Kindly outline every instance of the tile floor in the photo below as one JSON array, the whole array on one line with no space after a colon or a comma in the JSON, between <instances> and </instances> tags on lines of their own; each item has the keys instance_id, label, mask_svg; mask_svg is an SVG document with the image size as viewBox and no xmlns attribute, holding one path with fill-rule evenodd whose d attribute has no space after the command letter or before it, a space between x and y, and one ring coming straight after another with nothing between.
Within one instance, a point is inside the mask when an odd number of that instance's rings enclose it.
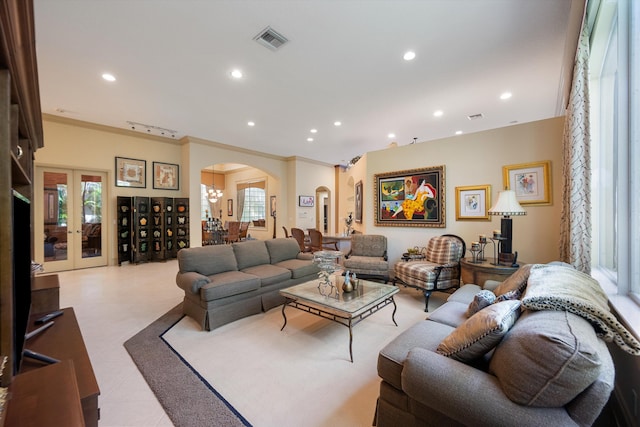
<instances>
[{"instance_id":1,"label":"tile floor","mask_svg":"<svg viewBox=\"0 0 640 427\"><path fill-rule=\"evenodd\" d=\"M125 341L182 301L183 292L175 285L175 275L178 270L177 260L164 262L95 268L58 273L60 282L60 307L73 307L76 314L100 389L99 405L101 412L100 427L152 427L173 425L134 364L123 345Z\"/></svg>"}]
</instances>

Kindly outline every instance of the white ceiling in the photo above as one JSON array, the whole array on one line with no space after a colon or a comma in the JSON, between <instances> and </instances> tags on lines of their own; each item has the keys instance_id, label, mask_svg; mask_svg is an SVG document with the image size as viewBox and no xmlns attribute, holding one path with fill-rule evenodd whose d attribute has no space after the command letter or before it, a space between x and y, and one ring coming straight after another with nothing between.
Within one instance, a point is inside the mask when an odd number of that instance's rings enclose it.
<instances>
[{"instance_id":1,"label":"white ceiling","mask_svg":"<svg viewBox=\"0 0 640 427\"><path fill-rule=\"evenodd\" d=\"M151 125L136 129L158 134L160 128L176 131L175 140L185 135L282 156L300 156L332 164L346 164L350 159L365 152L386 148L391 141L387 135L392 131L399 145L452 136L458 130L468 133L562 115L584 0L91 0L34 0L39 80L43 113L122 128L132 128L128 121ZM253 41L253 37L269 25L291 41L275 52ZM233 68L241 68L245 77L236 81L228 75ZM105 71L116 75L117 81L109 84L100 77ZM406 50L417 52L414 61L402 60ZM507 102L498 98L504 90L514 94ZM470 121L467 116L481 113L484 118ZM435 119L433 111L442 109L444 116ZM344 123L340 128L332 125L337 119Z\"/></svg>"}]
</instances>

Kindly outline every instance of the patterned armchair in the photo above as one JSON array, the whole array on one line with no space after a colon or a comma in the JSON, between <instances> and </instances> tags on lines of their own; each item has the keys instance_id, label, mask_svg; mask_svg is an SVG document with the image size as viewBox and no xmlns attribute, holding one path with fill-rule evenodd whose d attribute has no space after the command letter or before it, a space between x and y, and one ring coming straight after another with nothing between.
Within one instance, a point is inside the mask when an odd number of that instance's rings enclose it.
<instances>
[{"instance_id":1,"label":"patterned armchair","mask_svg":"<svg viewBox=\"0 0 640 427\"><path fill-rule=\"evenodd\" d=\"M398 261L394 268L394 286L398 282L407 286L423 290L425 297L425 311L428 311L429 297L433 291L447 289L460 286L460 260L466 252L466 246L464 240L458 236L450 234L432 237L429 241L425 251L425 260Z\"/></svg>"},{"instance_id":2,"label":"patterned armchair","mask_svg":"<svg viewBox=\"0 0 640 427\"><path fill-rule=\"evenodd\" d=\"M351 250L346 256L344 262L344 269L357 274L357 277L365 279L370 278L383 279L386 284L389 279L389 266L387 256L387 240L386 236L378 235L351 234Z\"/></svg>"}]
</instances>

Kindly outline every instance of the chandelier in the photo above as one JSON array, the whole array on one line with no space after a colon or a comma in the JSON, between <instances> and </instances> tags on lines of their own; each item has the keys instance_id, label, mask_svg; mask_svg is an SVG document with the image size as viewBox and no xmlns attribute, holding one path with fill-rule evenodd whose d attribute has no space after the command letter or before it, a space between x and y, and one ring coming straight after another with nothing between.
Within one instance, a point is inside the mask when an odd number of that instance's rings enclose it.
<instances>
[{"instance_id":1,"label":"chandelier","mask_svg":"<svg viewBox=\"0 0 640 427\"><path fill-rule=\"evenodd\" d=\"M216 189L214 185L211 186L207 188L207 196L210 203L215 203L220 199L223 197L223 193L221 189Z\"/></svg>"}]
</instances>

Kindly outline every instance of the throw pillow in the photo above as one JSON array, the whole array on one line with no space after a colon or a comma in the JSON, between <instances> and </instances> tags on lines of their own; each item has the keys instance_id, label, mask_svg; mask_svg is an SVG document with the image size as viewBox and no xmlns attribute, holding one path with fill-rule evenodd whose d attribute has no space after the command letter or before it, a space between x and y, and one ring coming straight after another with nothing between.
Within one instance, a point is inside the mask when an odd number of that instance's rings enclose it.
<instances>
[{"instance_id":1,"label":"throw pillow","mask_svg":"<svg viewBox=\"0 0 640 427\"><path fill-rule=\"evenodd\" d=\"M598 350L601 346L591 325L579 316L563 311L525 311L516 324L506 336L495 350L490 362L489 371L496 376L506 396L518 404L536 407L562 407L571 401L599 377L601 363Z\"/></svg>"},{"instance_id":2,"label":"throw pillow","mask_svg":"<svg viewBox=\"0 0 640 427\"><path fill-rule=\"evenodd\" d=\"M515 289L519 290L522 295L526 287L531 268L534 264L527 264L522 266L515 272L493 290L494 293L497 297L507 292L511 291Z\"/></svg>"},{"instance_id":3,"label":"throw pillow","mask_svg":"<svg viewBox=\"0 0 640 427\"><path fill-rule=\"evenodd\" d=\"M441 342L435 352L465 363L474 361L495 347L514 324L520 314L520 300L511 300L491 305L476 313L468 319Z\"/></svg>"},{"instance_id":4,"label":"throw pillow","mask_svg":"<svg viewBox=\"0 0 640 427\"><path fill-rule=\"evenodd\" d=\"M470 317L477 312L490 305L495 301L496 297L491 291L487 290L481 290L476 294L471 302L468 307L466 314L467 317Z\"/></svg>"},{"instance_id":5,"label":"throw pillow","mask_svg":"<svg viewBox=\"0 0 640 427\"><path fill-rule=\"evenodd\" d=\"M512 290L504 293L497 297L496 296L495 303L508 300L514 300L518 299L522 296L521 292L517 289Z\"/></svg>"}]
</instances>

